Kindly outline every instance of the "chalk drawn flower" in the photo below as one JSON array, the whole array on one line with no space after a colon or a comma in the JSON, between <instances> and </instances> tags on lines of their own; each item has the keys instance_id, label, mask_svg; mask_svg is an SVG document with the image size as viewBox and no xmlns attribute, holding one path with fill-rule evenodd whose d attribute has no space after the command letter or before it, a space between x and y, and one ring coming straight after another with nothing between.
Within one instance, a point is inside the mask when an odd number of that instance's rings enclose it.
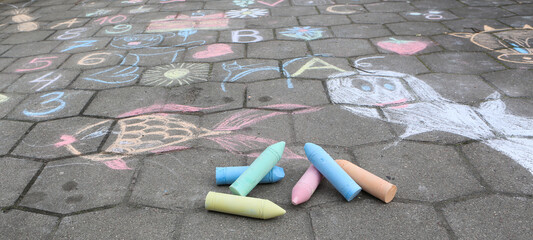
<instances>
[{"instance_id":1,"label":"chalk drawn flower","mask_svg":"<svg viewBox=\"0 0 533 240\"><path fill-rule=\"evenodd\" d=\"M158 86L170 86L188 84L192 82L201 81L207 81L208 76L209 72L209 65L201 63L180 63L176 64L172 64L160 66L157 66L146 71L141 80L141 84L147 85Z\"/></svg>"},{"instance_id":2,"label":"chalk drawn flower","mask_svg":"<svg viewBox=\"0 0 533 240\"><path fill-rule=\"evenodd\" d=\"M254 4L255 0L233 0L233 3L237 6L243 7L247 7L249 5Z\"/></svg>"},{"instance_id":3,"label":"chalk drawn flower","mask_svg":"<svg viewBox=\"0 0 533 240\"><path fill-rule=\"evenodd\" d=\"M231 10L226 12L226 17L229 18L256 18L269 15L268 14L268 10L266 9L253 8L255 9L242 8L244 9L236 10Z\"/></svg>"},{"instance_id":4,"label":"chalk drawn flower","mask_svg":"<svg viewBox=\"0 0 533 240\"><path fill-rule=\"evenodd\" d=\"M297 38L307 40L312 40L316 39L321 38L324 31L322 28L311 28L310 26L307 26L303 27L295 27L287 29L286 31L280 32L283 35L289 37Z\"/></svg>"}]
</instances>

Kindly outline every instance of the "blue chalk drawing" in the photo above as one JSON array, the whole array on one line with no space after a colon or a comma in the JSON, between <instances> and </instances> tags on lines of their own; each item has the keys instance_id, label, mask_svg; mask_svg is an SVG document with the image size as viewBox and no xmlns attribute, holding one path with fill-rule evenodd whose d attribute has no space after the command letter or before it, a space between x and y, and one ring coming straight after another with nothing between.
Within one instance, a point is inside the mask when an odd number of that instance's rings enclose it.
<instances>
[{"instance_id":1,"label":"blue chalk drawing","mask_svg":"<svg viewBox=\"0 0 533 240\"><path fill-rule=\"evenodd\" d=\"M236 6L245 7L246 7L250 5L255 3L255 0L233 0L233 2Z\"/></svg>"},{"instance_id":2,"label":"blue chalk drawing","mask_svg":"<svg viewBox=\"0 0 533 240\"><path fill-rule=\"evenodd\" d=\"M222 81L221 86L221 87L224 92L226 91L225 87L225 83L228 82L234 82L246 76L255 72L262 71L267 71L271 70L275 71L280 72L279 67L269 66L255 67L258 66L263 65L263 64L239 65L235 60L233 63L229 64L224 63L222 64L222 68L228 73L224 80ZM241 72L232 77L233 73L236 71L242 71L240 70L245 70Z\"/></svg>"},{"instance_id":3,"label":"blue chalk drawing","mask_svg":"<svg viewBox=\"0 0 533 240\"><path fill-rule=\"evenodd\" d=\"M34 117L44 116L58 111L64 108L66 104L61 98L64 96L64 92L50 92L39 97L41 98L45 98L52 95L56 96L48 100L41 102L40 105L44 107L49 103L55 102L59 103L59 105L49 110L44 111L40 112L32 112L27 110L27 109L23 110L23 114L27 116Z\"/></svg>"},{"instance_id":4,"label":"blue chalk drawing","mask_svg":"<svg viewBox=\"0 0 533 240\"><path fill-rule=\"evenodd\" d=\"M74 43L78 45L74 45L68 47L60 52L65 52L74 49L84 47L91 47L95 45L93 44L99 41L97 40L80 40L78 41L74 41Z\"/></svg>"},{"instance_id":5,"label":"blue chalk drawing","mask_svg":"<svg viewBox=\"0 0 533 240\"><path fill-rule=\"evenodd\" d=\"M183 41L186 41L189 36L194 34L198 32L197 31L196 29L188 29L184 30L180 30L178 33L178 35L184 38Z\"/></svg>"},{"instance_id":6,"label":"blue chalk drawing","mask_svg":"<svg viewBox=\"0 0 533 240\"><path fill-rule=\"evenodd\" d=\"M306 26L304 27L293 27L286 30L280 33L285 36L289 37L302 39L307 40L312 40L316 39L321 38L324 31L322 28L311 28L310 26Z\"/></svg>"}]
</instances>

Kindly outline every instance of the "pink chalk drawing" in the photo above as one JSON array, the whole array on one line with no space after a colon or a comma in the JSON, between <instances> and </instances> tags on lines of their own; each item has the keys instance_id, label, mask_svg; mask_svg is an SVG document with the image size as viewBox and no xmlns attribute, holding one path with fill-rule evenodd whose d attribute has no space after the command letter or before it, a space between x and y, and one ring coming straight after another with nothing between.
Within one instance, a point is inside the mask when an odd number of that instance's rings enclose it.
<instances>
[{"instance_id":1,"label":"pink chalk drawing","mask_svg":"<svg viewBox=\"0 0 533 240\"><path fill-rule=\"evenodd\" d=\"M420 41L402 40L398 40L394 38L390 38L390 40L385 41L381 41L377 43L378 46L386 50L391 51L397 53L401 55L411 55L421 51L425 49L429 44L428 42Z\"/></svg>"},{"instance_id":2,"label":"pink chalk drawing","mask_svg":"<svg viewBox=\"0 0 533 240\"><path fill-rule=\"evenodd\" d=\"M263 1L257 1L257 2L268 6L273 7L279 4L280 3L284 2L286 0L279 0L275 2L271 3L265 1L269 1L267 0Z\"/></svg>"},{"instance_id":3,"label":"pink chalk drawing","mask_svg":"<svg viewBox=\"0 0 533 240\"><path fill-rule=\"evenodd\" d=\"M218 43L219 44L214 44L207 46L207 49L202 51L197 52L192 56L197 59L202 59L215 57L222 56L224 55L233 53L233 50L232 50L230 45L226 44Z\"/></svg>"},{"instance_id":4,"label":"pink chalk drawing","mask_svg":"<svg viewBox=\"0 0 533 240\"><path fill-rule=\"evenodd\" d=\"M226 19L224 13L216 13L207 15L202 13L198 13L194 15L190 15L180 14L178 16L172 15L163 19L152 20L146 29L146 33L163 32L173 32L183 30L188 30L192 29L199 30L212 30L223 29L227 28L229 23L229 19Z\"/></svg>"},{"instance_id":5,"label":"pink chalk drawing","mask_svg":"<svg viewBox=\"0 0 533 240\"><path fill-rule=\"evenodd\" d=\"M62 135L60 141L53 145L57 148L64 147L71 153L92 161L102 162L109 168L120 170L131 170L123 159L129 157L141 154L155 153L159 154L189 149L187 142L198 139L205 139L216 143L229 152L233 154L251 157L257 157L265 147L279 141L271 139L245 135L237 131L276 116L292 114L300 114L318 111L322 108L295 104L279 104L264 107L275 111L252 109L243 110L229 116L214 126L211 130L180 119L178 113L200 112L204 110L218 108L223 105L205 108L174 104L157 104L120 114L114 131L110 131L107 126L112 120L106 120L84 127L72 135ZM110 144L100 153L88 155L84 155L74 146L83 140L103 136L109 134ZM305 159L289 149L285 149L283 157L287 159ZM175 112L170 114L160 112Z\"/></svg>"},{"instance_id":6,"label":"pink chalk drawing","mask_svg":"<svg viewBox=\"0 0 533 240\"><path fill-rule=\"evenodd\" d=\"M180 2L184 2L187 0L165 0L167 1L160 0L160 3L165 4L165 3Z\"/></svg>"}]
</instances>

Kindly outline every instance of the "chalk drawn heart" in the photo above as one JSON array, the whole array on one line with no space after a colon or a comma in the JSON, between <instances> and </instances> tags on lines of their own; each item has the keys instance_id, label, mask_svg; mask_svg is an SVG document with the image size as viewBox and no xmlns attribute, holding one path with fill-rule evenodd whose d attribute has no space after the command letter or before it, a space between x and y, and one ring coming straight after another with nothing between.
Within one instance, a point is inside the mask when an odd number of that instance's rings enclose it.
<instances>
[{"instance_id":1,"label":"chalk drawn heart","mask_svg":"<svg viewBox=\"0 0 533 240\"><path fill-rule=\"evenodd\" d=\"M206 50L197 52L192 56L197 59L202 59L220 56L233 53L233 50L232 50L230 45L224 44L213 44L208 46Z\"/></svg>"},{"instance_id":2,"label":"chalk drawn heart","mask_svg":"<svg viewBox=\"0 0 533 240\"><path fill-rule=\"evenodd\" d=\"M428 42L419 41L399 40L392 38L388 41L382 41L377 43L378 46L384 49L397 53L401 55L411 55L423 50L429 45Z\"/></svg>"}]
</instances>

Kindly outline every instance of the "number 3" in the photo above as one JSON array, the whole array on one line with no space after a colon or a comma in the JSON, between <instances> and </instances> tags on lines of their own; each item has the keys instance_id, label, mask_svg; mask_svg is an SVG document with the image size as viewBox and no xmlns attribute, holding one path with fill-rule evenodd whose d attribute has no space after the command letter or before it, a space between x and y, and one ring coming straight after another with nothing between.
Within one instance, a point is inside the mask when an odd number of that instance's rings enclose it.
<instances>
[{"instance_id":1,"label":"number 3","mask_svg":"<svg viewBox=\"0 0 533 240\"><path fill-rule=\"evenodd\" d=\"M45 94L40 97L41 98L45 98L52 95L56 95L48 100L44 101L39 104L45 108L48 103L57 102L59 105L50 110L39 112L32 112L27 110L27 109L23 110L23 114L27 116L35 117L47 115L51 113L53 113L60 110L64 108L66 104L62 99L60 98L64 96L64 92L54 92L46 94Z\"/></svg>"}]
</instances>

